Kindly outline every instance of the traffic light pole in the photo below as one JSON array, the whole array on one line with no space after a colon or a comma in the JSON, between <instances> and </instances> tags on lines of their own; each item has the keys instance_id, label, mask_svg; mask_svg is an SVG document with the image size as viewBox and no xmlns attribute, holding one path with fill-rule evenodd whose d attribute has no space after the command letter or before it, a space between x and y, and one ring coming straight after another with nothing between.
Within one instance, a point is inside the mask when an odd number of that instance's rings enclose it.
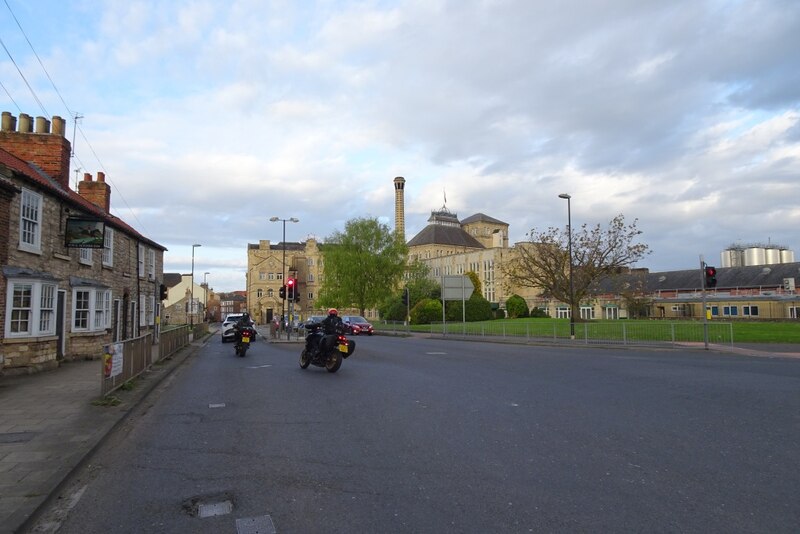
<instances>
[{"instance_id":1,"label":"traffic light pole","mask_svg":"<svg viewBox=\"0 0 800 534\"><path fill-rule=\"evenodd\" d=\"M703 330L704 346L706 351L709 349L708 334L708 314L707 310L706 287L705 281L706 275L706 265L704 261L703 255L700 255L700 266L701 280L702 300Z\"/></svg>"}]
</instances>

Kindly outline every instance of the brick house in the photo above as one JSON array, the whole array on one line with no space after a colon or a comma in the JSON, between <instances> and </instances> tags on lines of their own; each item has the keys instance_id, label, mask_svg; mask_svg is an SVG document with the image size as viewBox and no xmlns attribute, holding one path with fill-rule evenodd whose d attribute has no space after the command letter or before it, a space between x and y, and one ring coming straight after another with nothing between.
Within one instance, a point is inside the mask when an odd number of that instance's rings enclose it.
<instances>
[{"instance_id":1,"label":"brick house","mask_svg":"<svg viewBox=\"0 0 800 534\"><path fill-rule=\"evenodd\" d=\"M52 123L43 117L32 118L23 113L18 120L7 112L3 112L0 133L0 231L0 337L0 371L7 373L33 372L58 366L60 360L100 357L103 344L139 336L149 331L157 332L160 313L159 288L163 275L163 254L166 248L141 234L110 212L110 190L103 173L98 173L96 182L90 174L85 174L76 192L69 188L70 143L64 136L65 120L54 115ZM67 246L67 228L77 221L89 221L100 234L94 236L97 248Z\"/></svg>"}]
</instances>

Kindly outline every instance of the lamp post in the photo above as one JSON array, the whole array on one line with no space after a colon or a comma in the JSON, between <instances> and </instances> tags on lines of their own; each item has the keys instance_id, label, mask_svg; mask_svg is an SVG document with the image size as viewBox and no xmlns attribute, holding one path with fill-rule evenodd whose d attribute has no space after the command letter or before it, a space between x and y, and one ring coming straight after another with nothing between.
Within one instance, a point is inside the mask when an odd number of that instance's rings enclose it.
<instances>
[{"instance_id":1,"label":"lamp post","mask_svg":"<svg viewBox=\"0 0 800 534\"><path fill-rule=\"evenodd\" d=\"M207 309L208 299L208 290L207 275L211 273L209 272L204 272L204 284L203 282L204 290L204 316L207 321L208 318L208 313Z\"/></svg>"},{"instance_id":2,"label":"lamp post","mask_svg":"<svg viewBox=\"0 0 800 534\"><path fill-rule=\"evenodd\" d=\"M284 219L274 216L269 219L271 223L281 221L283 225L283 238L282 242L283 254L282 267L283 271L282 276L281 283L285 285L286 277L286 223L287 221L295 223L299 222L299 219L292 217L288 219ZM285 297L281 303L281 318L288 327L288 319L285 315ZM290 336L290 329L287 327L287 341Z\"/></svg>"},{"instance_id":3,"label":"lamp post","mask_svg":"<svg viewBox=\"0 0 800 534\"><path fill-rule=\"evenodd\" d=\"M193 327L194 321L194 301L193 297L194 279L194 268L195 248L202 246L201 244L192 244L192 253L191 276L191 281L190 306L189 308L190 312L190 327Z\"/></svg>"},{"instance_id":4,"label":"lamp post","mask_svg":"<svg viewBox=\"0 0 800 534\"><path fill-rule=\"evenodd\" d=\"M569 267L570 302L570 339L575 339L575 309L574 296L573 273L572 240L571 217L571 195L564 193L558 195L559 198L567 200L568 208L568 245Z\"/></svg>"}]
</instances>

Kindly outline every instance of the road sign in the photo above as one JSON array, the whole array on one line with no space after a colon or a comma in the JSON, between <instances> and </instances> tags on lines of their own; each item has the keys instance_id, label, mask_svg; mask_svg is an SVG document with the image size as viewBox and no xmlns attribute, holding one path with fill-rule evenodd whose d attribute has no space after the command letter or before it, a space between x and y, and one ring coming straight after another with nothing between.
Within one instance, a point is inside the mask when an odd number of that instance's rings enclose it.
<instances>
[{"instance_id":1,"label":"road sign","mask_svg":"<svg viewBox=\"0 0 800 534\"><path fill-rule=\"evenodd\" d=\"M464 300L469 298L472 294L474 290L474 286L471 280L468 276L457 275L453 276L442 276L442 290L443 300Z\"/></svg>"}]
</instances>

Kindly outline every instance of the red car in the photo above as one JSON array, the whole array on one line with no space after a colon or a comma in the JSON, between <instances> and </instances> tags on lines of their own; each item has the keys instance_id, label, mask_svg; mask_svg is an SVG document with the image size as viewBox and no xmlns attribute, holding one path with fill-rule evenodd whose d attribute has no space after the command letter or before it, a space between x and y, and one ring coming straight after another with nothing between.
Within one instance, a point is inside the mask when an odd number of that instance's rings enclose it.
<instances>
[{"instance_id":1,"label":"red car","mask_svg":"<svg viewBox=\"0 0 800 534\"><path fill-rule=\"evenodd\" d=\"M342 320L348 333L354 335L360 335L361 333L365 333L370 336L373 334L374 330L373 326L364 318L360 316L342 316Z\"/></svg>"}]
</instances>

